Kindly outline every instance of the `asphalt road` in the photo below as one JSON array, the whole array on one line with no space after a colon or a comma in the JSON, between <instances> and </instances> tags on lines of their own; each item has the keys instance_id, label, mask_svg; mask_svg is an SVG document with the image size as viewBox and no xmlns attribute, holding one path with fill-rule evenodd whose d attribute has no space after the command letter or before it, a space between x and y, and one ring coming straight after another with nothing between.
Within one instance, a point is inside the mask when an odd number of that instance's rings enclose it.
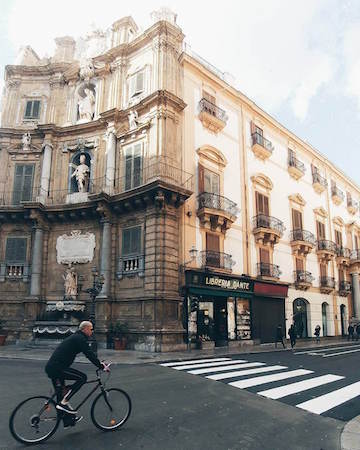
<instances>
[{"instance_id":1,"label":"asphalt road","mask_svg":"<svg viewBox=\"0 0 360 450\"><path fill-rule=\"evenodd\" d=\"M255 394L247 389L237 389L225 383L190 374L185 370L177 370L157 364L113 365L110 385L124 388L133 399L133 413L124 427L116 432L104 433L94 427L89 416L90 402L83 407L84 420L73 428L64 430L60 427L56 434L39 448L46 450L71 449L84 450L97 449L195 450L200 449L215 450L336 450L340 449L340 435L345 423L340 420L311 413L291 405ZM8 419L12 409L25 397L50 392L50 384L43 371L44 362L1 359L0 364L0 385L1 399L0 420L0 450L25 448L13 440L8 430ZM237 358L270 365L279 363L290 366L291 360L295 367L310 359L315 367L324 358L306 355L295 355L280 352L264 354L236 356ZM91 375L93 370L91 365L77 364L77 368Z\"/></svg>"}]
</instances>

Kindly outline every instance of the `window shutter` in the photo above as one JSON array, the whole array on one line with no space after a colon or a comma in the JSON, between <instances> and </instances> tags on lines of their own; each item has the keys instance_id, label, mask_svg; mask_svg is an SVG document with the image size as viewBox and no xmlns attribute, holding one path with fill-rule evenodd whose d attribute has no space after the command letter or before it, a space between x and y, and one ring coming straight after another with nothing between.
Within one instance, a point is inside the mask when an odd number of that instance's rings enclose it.
<instances>
[{"instance_id":1,"label":"window shutter","mask_svg":"<svg viewBox=\"0 0 360 450\"><path fill-rule=\"evenodd\" d=\"M204 191L210 193L219 194L220 185L219 176L219 175L206 169L204 169Z\"/></svg>"},{"instance_id":2,"label":"window shutter","mask_svg":"<svg viewBox=\"0 0 360 450\"><path fill-rule=\"evenodd\" d=\"M295 210L297 209L292 209L292 213L293 225L294 230L298 230L298 229L302 230L302 215L301 211Z\"/></svg>"},{"instance_id":3,"label":"window shutter","mask_svg":"<svg viewBox=\"0 0 360 450\"><path fill-rule=\"evenodd\" d=\"M30 201L32 196L33 173L34 166L32 165L25 165L24 168L24 174L22 191L21 200L24 201Z\"/></svg>"},{"instance_id":4,"label":"window shutter","mask_svg":"<svg viewBox=\"0 0 360 450\"><path fill-rule=\"evenodd\" d=\"M206 250L211 251L219 252L220 250L219 236L210 233L206 233Z\"/></svg>"},{"instance_id":5,"label":"window shutter","mask_svg":"<svg viewBox=\"0 0 360 450\"><path fill-rule=\"evenodd\" d=\"M39 118L40 102L41 101L35 100L33 103L33 108L32 117L35 118Z\"/></svg>"},{"instance_id":6,"label":"window shutter","mask_svg":"<svg viewBox=\"0 0 360 450\"><path fill-rule=\"evenodd\" d=\"M356 234L354 237L354 242L355 248L354 248L355 250L359 249L358 241L358 237Z\"/></svg>"},{"instance_id":7,"label":"window shutter","mask_svg":"<svg viewBox=\"0 0 360 450\"><path fill-rule=\"evenodd\" d=\"M269 250L268 250L264 248L260 248L260 262L262 263L269 264L270 262L270 257Z\"/></svg>"},{"instance_id":8,"label":"window shutter","mask_svg":"<svg viewBox=\"0 0 360 450\"><path fill-rule=\"evenodd\" d=\"M203 166L199 164L198 167L198 182L199 186L198 187L199 193L203 193L204 191L204 186L205 188L204 181L204 168Z\"/></svg>"},{"instance_id":9,"label":"window shutter","mask_svg":"<svg viewBox=\"0 0 360 450\"><path fill-rule=\"evenodd\" d=\"M318 239L325 239L325 226L322 222L316 221L317 225L317 235Z\"/></svg>"},{"instance_id":10,"label":"window shutter","mask_svg":"<svg viewBox=\"0 0 360 450\"><path fill-rule=\"evenodd\" d=\"M135 92L136 94L140 93L144 91L144 71L140 71L136 76L136 85Z\"/></svg>"},{"instance_id":11,"label":"window shutter","mask_svg":"<svg viewBox=\"0 0 360 450\"><path fill-rule=\"evenodd\" d=\"M269 214L269 201L268 197L258 192L256 192L256 204L257 214L263 214L268 216Z\"/></svg>"},{"instance_id":12,"label":"window shutter","mask_svg":"<svg viewBox=\"0 0 360 450\"><path fill-rule=\"evenodd\" d=\"M318 173L318 168L312 164L311 163L311 168L312 174L314 174Z\"/></svg>"},{"instance_id":13,"label":"window shutter","mask_svg":"<svg viewBox=\"0 0 360 450\"><path fill-rule=\"evenodd\" d=\"M132 181L132 148L128 148L125 152L125 190L127 190L131 189Z\"/></svg>"},{"instance_id":14,"label":"window shutter","mask_svg":"<svg viewBox=\"0 0 360 450\"><path fill-rule=\"evenodd\" d=\"M32 105L32 101L27 101L26 103L25 118L27 118L31 117Z\"/></svg>"},{"instance_id":15,"label":"window shutter","mask_svg":"<svg viewBox=\"0 0 360 450\"><path fill-rule=\"evenodd\" d=\"M130 229L126 229L122 231L122 255L126 255L130 253L131 240Z\"/></svg>"},{"instance_id":16,"label":"window shutter","mask_svg":"<svg viewBox=\"0 0 360 450\"><path fill-rule=\"evenodd\" d=\"M296 270L299 271L304 271L304 263L303 259L299 258L296 258Z\"/></svg>"},{"instance_id":17,"label":"window shutter","mask_svg":"<svg viewBox=\"0 0 360 450\"><path fill-rule=\"evenodd\" d=\"M321 263L320 266L320 276L322 277L326 277L327 275L327 268L326 264Z\"/></svg>"},{"instance_id":18,"label":"window shutter","mask_svg":"<svg viewBox=\"0 0 360 450\"><path fill-rule=\"evenodd\" d=\"M342 235L340 231L336 230L335 231L335 241L338 246L342 247Z\"/></svg>"},{"instance_id":19,"label":"window shutter","mask_svg":"<svg viewBox=\"0 0 360 450\"><path fill-rule=\"evenodd\" d=\"M204 98L211 103L215 105L216 103L216 98L212 95L205 91L203 91L203 98Z\"/></svg>"},{"instance_id":20,"label":"window shutter","mask_svg":"<svg viewBox=\"0 0 360 450\"><path fill-rule=\"evenodd\" d=\"M256 129L256 128L255 124L252 120L250 124L251 131L251 135L253 135L255 133Z\"/></svg>"},{"instance_id":21,"label":"window shutter","mask_svg":"<svg viewBox=\"0 0 360 450\"><path fill-rule=\"evenodd\" d=\"M289 161L293 161L293 160L295 156L295 154L293 150L292 149L288 149L288 155Z\"/></svg>"},{"instance_id":22,"label":"window shutter","mask_svg":"<svg viewBox=\"0 0 360 450\"><path fill-rule=\"evenodd\" d=\"M26 238L8 238L6 242L6 248L5 257L6 261L13 262L20 262L22 263L26 261Z\"/></svg>"},{"instance_id":23,"label":"window shutter","mask_svg":"<svg viewBox=\"0 0 360 450\"><path fill-rule=\"evenodd\" d=\"M16 164L15 167L14 183L13 188L13 204L16 205L20 204L22 191L23 177L24 170L25 166L24 165Z\"/></svg>"},{"instance_id":24,"label":"window shutter","mask_svg":"<svg viewBox=\"0 0 360 450\"><path fill-rule=\"evenodd\" d=\"M131 229L131 253L138 254L140 253L141 249L141 228L139 227L135 227Z\"/></svg>"},{"instance_id":25,"label":"window shutter","mask_svg":"<svg viewBox=\"0 0 360 450\"><path fill-rule=\"evenodd\" d=\"M136 187L140 185L142 180L142 172L141 174L142 168L142 145L142 143L135 144L134 149L133 172L133 187Z\"/></svg>"},{"instance_id":26,"label":"window shutter","mask_svg":"<svg viewBox=\"0 0 360 450\"><path fill-rule=\"evenodd\" d=\"M340 282L345 280L344 274L344 270L343 269L339 269L338 274L339 280Z\"/></svg>"}]
</instances>

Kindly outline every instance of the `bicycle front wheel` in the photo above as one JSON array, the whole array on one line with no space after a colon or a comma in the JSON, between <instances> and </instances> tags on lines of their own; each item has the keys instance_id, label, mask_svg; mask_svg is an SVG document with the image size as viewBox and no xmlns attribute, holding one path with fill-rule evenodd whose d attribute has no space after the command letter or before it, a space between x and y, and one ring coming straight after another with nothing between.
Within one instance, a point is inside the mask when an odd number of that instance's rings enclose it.
<instances>
[{"instance_id":1,"label":"bicycle front wheel","mask_svg":"<svg viewBox=\"0 0 360 450\"><path fill-rule=\"evenodd\" d=\"M91 417L95 426L104 431L112 431L122 426L126 422L130 415L132 406L130 398L126 392L120 389L114 388L106 389L95 398L91 408Z\"/></svg>"},{"instance_id":2,"label":"bicycle front wheel","mask_svg":"<svg viewBox=\"0 0 360 450\"><path fill-rule=\"evenodd\" d=\"M9 426L12 436L18 441L24 444L29 445L36 444L45 441L53 435L58 427L60 418L54 401L50 398L43 396L37 396L26 399L17 406L12 413L9 420Z\"/></svg>"}]
</instances>

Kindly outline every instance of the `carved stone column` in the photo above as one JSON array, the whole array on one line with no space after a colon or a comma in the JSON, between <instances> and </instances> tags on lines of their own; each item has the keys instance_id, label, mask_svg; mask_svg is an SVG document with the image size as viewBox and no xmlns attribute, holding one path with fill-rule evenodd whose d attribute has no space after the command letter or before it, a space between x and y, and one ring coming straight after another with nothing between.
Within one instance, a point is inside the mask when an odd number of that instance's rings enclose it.
<instances>
[{"instance_id":1,"label":"carved stone column","mask_svg":"<svg viewBox=\"0 0 360 450\"><path fill-rule=\"evenodd\" d=\"M360 293L359 280L359 276L358 272L354 272L350 275L352 275L352 283L353 303L354 315L356 318L360 318Z\"/></svg>"},{"instance_id":2,"label":"carved stone column","mask_svg":"<svg viewBox=\"0 0 360 450\"><path fill-rule=\"evenodd\" d=\"M35 234L32 252L31 273L30 296L36 297L40 297L41 293L41 285L42 267L43 245L43 239L44 231L43 226L41 222L37 221L35 225Z\"/></svg>"},{"instance_id":3,"label":"carved stone column","mask_svg":"<svg viewBox=\"0 0 360 450\"><path fill-rule=\"evenodd\" d=\"M114 125L112 122L108 127L107 131L106 154L106 177L105 181L106 191L111 196L113 189L114 185L115 173L115 162L116 142L116 138L114 130Z\"/></svg>"},{"instance_id":4,"label":"carved stone column","mask_svg":"<svg viewBox=\"0 0 360 450\"><path fill-rule=\"evenodd\" d=\"M50 177L51 169L52 149L52 145L49 141L44 141L43 146L43 152L44 150L42 165L41 178L40 185L39 200L43 203L45 203L47 195L49 190Z\"/></svg>"}]
</instances>

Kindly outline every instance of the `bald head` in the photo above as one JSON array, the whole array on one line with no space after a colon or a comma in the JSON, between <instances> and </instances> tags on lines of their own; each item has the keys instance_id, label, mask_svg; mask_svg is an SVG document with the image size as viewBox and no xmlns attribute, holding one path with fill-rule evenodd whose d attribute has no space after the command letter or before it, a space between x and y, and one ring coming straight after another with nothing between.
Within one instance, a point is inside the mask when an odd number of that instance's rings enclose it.
<instances>
[{"instance_id":1,"label":"bald head","mask_svg":"<svg viewBox=\"0 0 360 450\"><path fill-rule=\"evenodd\" d=\"M79 330L83 332L86 336L90 337L92 335L93 331L93 326L92 322L88 321L82 321L79 326Z\"/></svg>"}]
</instances>

